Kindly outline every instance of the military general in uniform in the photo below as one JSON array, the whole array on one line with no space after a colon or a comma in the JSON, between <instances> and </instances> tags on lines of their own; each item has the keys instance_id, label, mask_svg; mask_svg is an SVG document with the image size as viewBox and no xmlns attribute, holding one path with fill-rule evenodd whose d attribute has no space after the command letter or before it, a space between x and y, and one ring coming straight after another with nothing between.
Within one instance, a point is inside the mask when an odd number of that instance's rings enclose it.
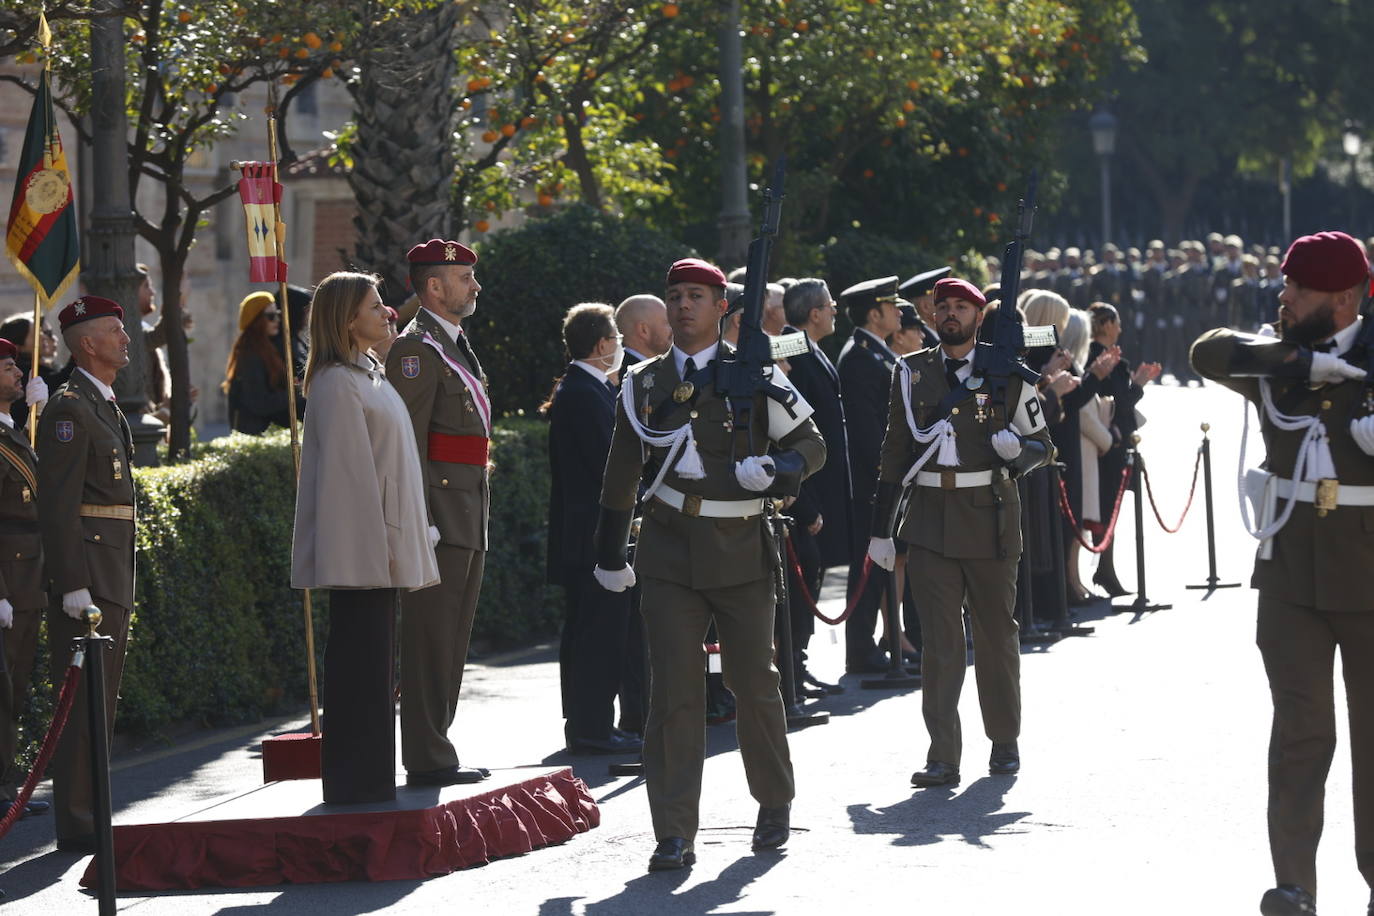
<instances>
[{"instance_id":1,"label":"military general in uniform","mask_svg":"<svg viewBox=\"0 0 1374 916\"><path fill-rule=\"evenodd\" d=\"M1013 615L1018 562L1022 550L1021 513L1016 478L1048 462L1054 453L1037 393L1013 375L1001 404L992 399L988 380L972 375L972 351L988 305L980 291L965 280L945 277L935 287L937 330L943 344L904 357L894 372L869 551L874 563L890 570L895 563L894 522L903 488L915 486L896 535L908 544L908 570L921 596L923 713L930 740L926 768L912 775L912 785L923 787L958 784L962 744L958 704L967 664L962 608L968 606L972 626L977 684L985 731L992 744L989 772L1006 775L1019 771L1020 696L1018 627ZM964 388L960 400L950 395Z\"/></svg>"},{"instance_id":2,"label":"military general in uniform","mask_svg":"<svg viewBox=\"0 0 1374 916\"><path fill-rule=\"evenodd\" d=\"M719 633L724 680L738 700L737 734L750 791L760 807L752 844L757 851L786 843L794 784L777 669L773 665L775 545L764 512L767 495L796 495L802 480L825 463L825 445L804 404L779 371L770 378L796 399L788 407L760 391L752 401L747 427L736 427L732 409L714 387L717 359L731 356L727 344L718 342L718 322L727 309L724 273L709 263L686 258L669 269L665 300L675 343L668 353L632 368L623 386L602 489L595 576L604 587L620 591L640 580L651 662L651 699L644 740L646 782L657 845L648 865L651 871L693 864L705 746L704 637L713 618ZM641 477L648 481L633 570L627 564L626 547Z\"/></svg>"},{"instance_id":3,"label":"military general in uniform","mask_svg":"<svg viewBox=\"0 0 1374 916\"><path fill-rule=\"evenodd\" d=\"M28 696L42 609L47 605L37 501L37 458L22 427L17 427L10 410L26 404L33 423L47 398L47 385L36 375L26 389L18 362L19 350L11 341L0 339L0 626L3 630L4 670L0 672L0 818L6 814L16 798L18 786L25 774L15 763L19 722ZM48 802L29 801L21 817L48 810Z\"/></svg>"},{"instance_id":4,"label":"military general in uniform","mask_svg":"<svg viewBox=\"0 0 1374 916\"><path fill-rule=\"evenodd\" d=\"M134 599L135 495L130 463L133 449L130 431L111 389L118 370L127 365L129 338L123 328L123 309L111 300L85 295L58 313L63 336L77 368L42 413L37 434L39 519L52 602L48 615L48 640L53 683L60 683L72 657L72 641L88 633L81 612L93 603L103 614L98 633L114 638L114 651L104 659L106 730L112 727ZM78 691L51 766L58 849L87 853L94 850L88 714L85 689Z\"/></svg>"},{"instance_id":5,"label":"military general in uniform","mask_svg":"<svg viewBox=\"0 0 1374 916\"><path fill-rule=\"evenodd\" d=\"M486 556L489 502L488 455L492 420L485 375L462 328L462 321L474 312L480 287L475 275L476 252L456 242L436 239L408 251L409 273L420 307L403 334L394 341L386 360L386 375L407 405L424 469L427 509L438 536L436 551L441 583L402 595L400 654L402 760L411 785L441 785L476 782L489 775L485 768L463 767L448 734L455 717Z\"/></svg>"},{"instance_id":6,"label":"military general in uniform","mask_svg":"<svg viewBox=\"0 0 1374 916\"><path fill-rule=\"evenodd\" d=\"M1240 393L1257 406L1268 456L1262 468L1247 473L1246 489L1257 511L1251 534L1261 539L1251 585L1258 590L1257 641L1270 685L1274 709L1269 752L1268 829L1276 886L1263 895L1260 911L1268 916L1316 913L1316 852L1322 830L1325 782L1338 743L1332 681L1334 657L1339 649L1347 699L1352 763L1356 863L1365 881L1374 888L1374 595L1369 572L1374 566L1374 393L1366 378L1369 333L1357 311L1369 283L1369 265L1360 242L1341 232L1324 232L1296 239L1285 256L1277 338L1216 329L1201 336L1191 349L1192 366L1203 376Z\"/></svg>"}]
</instances>

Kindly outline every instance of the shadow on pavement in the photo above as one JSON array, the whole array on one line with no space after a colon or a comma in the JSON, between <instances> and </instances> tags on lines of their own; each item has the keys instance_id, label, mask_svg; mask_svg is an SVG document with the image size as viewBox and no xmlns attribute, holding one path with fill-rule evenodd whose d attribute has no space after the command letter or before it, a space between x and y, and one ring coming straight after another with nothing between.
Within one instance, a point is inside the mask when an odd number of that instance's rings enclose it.
<instances>
[{"instance_id":1,"label":"shadow on pavement","mask_svg":"<svg viewBox=\"0 0 1374 916\"><path fill-rule=\"evenodd\" d=\"M999 832L1029 816L1031 811L1003 811L1004 796L1016 781L1015 777L981 777L961 792L951 788L915 790L910 798L886 808L872 808L866 805L849 805L847 810L854 832L858 834L888 834L894 836L893 845L906 846L932 845L948 838L957 838L970 845L986 848L985 837Z\"/></svg>"}]
</instances>

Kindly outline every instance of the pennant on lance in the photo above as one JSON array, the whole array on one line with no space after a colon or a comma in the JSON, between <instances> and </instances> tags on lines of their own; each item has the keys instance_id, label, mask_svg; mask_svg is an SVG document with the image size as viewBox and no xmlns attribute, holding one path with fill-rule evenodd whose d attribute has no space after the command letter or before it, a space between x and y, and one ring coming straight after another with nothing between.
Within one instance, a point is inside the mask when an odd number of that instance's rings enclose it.
<instances>
[{"instance_id":1,"label":"pennant on lance","mask_svg":"<svg viewBox=\"0 0 1374 916\"><path fill-rule=\"evenodd\" d=\"M238 184L240 196L244 207L250 263L250 281L255 282L287 282L287 264L278 254L276 243L277 223L274 205L280 204L282 196L282 185L275 180L275 169L273 163L243 162L241 169L242 177Z\"/></svg>"}]
</instances>

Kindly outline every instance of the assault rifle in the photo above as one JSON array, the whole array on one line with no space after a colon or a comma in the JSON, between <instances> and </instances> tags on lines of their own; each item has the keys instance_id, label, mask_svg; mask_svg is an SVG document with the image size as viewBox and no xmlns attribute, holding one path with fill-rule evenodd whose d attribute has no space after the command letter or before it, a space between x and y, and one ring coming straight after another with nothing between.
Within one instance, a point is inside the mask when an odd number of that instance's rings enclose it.
<instances>
[{"instance_id":1,"label":"assault rifle","mask_svg":"<svg viewBox=\"0 0 1374 916\"><path fill-rule=\"evenodd\" d=\"M748 252L744 291L739 300L742 312L737 345L732 355L717 357L714 384L717 393L725 399L731 410L734 429L748 429L752 449L752 426L750 422L755 396L760 390L789 409L798 401L798 395L789 387L775 384L765 376L765 369L772 366L776 358L771 338L762 329L763 306L767 292L767 276L772 247L778 229L785 173L785 158L779 158L771 183L764 193L764 214L759 236L751 241Z\"/></svg>"},{"instance_id":2,"label":"assault rifle","mask_svg":"<svg viewBox=\"0 0 1374 916\"><path fill-rule=\"evenodd\" d=\"M967 383L970 390L977 388L986 378L992 403L1005 404L1007 385L1014 374L1032 386L1039 381L1040 375L1024 364L1023 351L1030 347L1051 346L1058 342L1054 326L1025 327L1015 304L1019 296L1024 246L1030 235L1033 222L1038 174L1032 170L1026 199L1018 201L1017 225L1013 237L1004 252L999 298L1001 305L982 322L974 352L972 373Z\"/></svg>"}]
</instances>

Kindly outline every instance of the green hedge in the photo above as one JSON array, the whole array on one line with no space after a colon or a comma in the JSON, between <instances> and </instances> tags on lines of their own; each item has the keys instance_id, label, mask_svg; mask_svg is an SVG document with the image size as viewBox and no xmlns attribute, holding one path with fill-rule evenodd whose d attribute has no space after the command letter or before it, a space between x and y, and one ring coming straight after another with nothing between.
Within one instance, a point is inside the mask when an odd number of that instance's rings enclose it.
<instances>
[{"instance_id":1,"label":"green hedge","mask_svg":"<svg viewBox=\"0 0 1374 916\"><path fill-rule=\"evenodd\" d=\"M203 445L194 461L174 466L134 469L139 508L136 608L121 688L117 732L153 736L175 724L219 725L242 722L299 707L308 698L301 598L288 584L294 503L293 469L287 432L261 437L235 435ZM478 646L505 647L553 634L561 617L561 595L544 584L544 536L549 483L546 423L517 418L500 422L494 432L490 548L473 638ZM49 681L45 663L35 666L33 697L21 724L21 757L29 762L51 714ZM317 658L322 658L328 627L327 593L313 592Z\"/></svg>"}]
</instances>

